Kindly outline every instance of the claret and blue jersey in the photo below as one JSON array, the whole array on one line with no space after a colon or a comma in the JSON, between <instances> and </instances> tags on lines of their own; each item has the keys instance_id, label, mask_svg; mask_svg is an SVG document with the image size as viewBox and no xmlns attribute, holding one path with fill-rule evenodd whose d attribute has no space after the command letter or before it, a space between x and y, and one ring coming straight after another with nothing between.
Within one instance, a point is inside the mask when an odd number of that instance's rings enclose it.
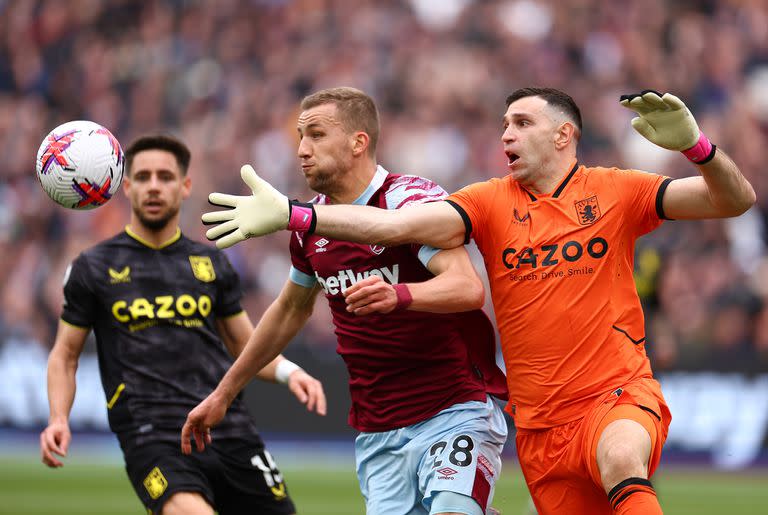
<instances>
[{"instance_id":1,"label":"claret and blue jersey","mask_svg":"<svg viewBox=\"0 0 768 515\"><path fill-rule=\"evenodd\" d=\"M377 275L390 284L422 282L434 277L425 266L438 250L419 245L388 247L333 240L321 236L293 233L290 245L292 264L290 279L295 283L308 288L320 284L327 298L332 312L338 343L337 349L349 369L352 404L349 420L351 426L361 431L383 431L406 426L419 422L454 404L473 400L486 401L486 383L503 384L503 375L494 363L494 330L487 317L480 311L452 314L439 314L404 311L360 316L347 312L343 291L356 282L371 275ZM371 184L354 203L396 210L409 204L441 200L446 196L446 191L422 177L392 175L379 166ZM469 356L474 352L487 355L487 360ZM327 198L321 195L312 202L327 203Z\"/></svg>"}]
</instances>

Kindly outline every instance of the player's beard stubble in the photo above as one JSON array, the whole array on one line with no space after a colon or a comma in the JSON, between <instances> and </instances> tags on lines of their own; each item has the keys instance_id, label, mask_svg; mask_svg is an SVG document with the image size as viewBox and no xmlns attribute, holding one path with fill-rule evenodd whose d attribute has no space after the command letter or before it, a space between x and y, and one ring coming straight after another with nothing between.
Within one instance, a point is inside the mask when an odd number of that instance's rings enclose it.
<instances>
[{"instance_id":1,"label":"player's beard stubble","mask_svg":"<svg viewBox=\"0 0 768 515\"><path fill-rule=\"evenodd\" d=\"M150 217L143 212L140 207L134 207L133 209L134 213L141 224L148 229L154 231L159 231L165 228L168 224L179 212L179 206L171 206L165 211L155 216Z\"/></svg>"},{"instance_id":2,"label":"player's beard stubble","mask_svg":"<svg viewBox=\"0 0 768 515\"><path fill-rule=\"evenodd\" d=\"M305 174L305 179L310 189L316 192L331 197L344 191L343 183L346 177L350 172L352 166L351 162L347 162L337 159L334 163L334 167L328 167L318 168L310 174Z\"/></svg>"},{"instance_id":3,"label":"player's beard stubble","mask_svg":"<svg viewBox=\"0 0 768 515\"><path fill-rule=\"evenodd\" d=\"M335 190L334 185L335 183L331 174L319 173L317 175L306 177L307 184L311 190L324 195L331 195Z\"/></svg>"}]
</instances>

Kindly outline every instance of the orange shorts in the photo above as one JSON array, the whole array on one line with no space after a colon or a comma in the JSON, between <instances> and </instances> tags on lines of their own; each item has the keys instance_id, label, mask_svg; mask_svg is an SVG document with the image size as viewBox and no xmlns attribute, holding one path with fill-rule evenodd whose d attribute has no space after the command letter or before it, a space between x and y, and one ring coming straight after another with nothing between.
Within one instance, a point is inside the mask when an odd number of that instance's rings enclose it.
<instances>
[{"instance_id":1,"label":"orange shorts","mask_svg":"<svg viewBox=\"0 0 768 515\"><path fill-rule=\"evenodd\" d=\"M530 492L540 515L566 514L571 515L610 515L612 510L602 484L596 460L597 444L604 428L612 421L620 419L632 419L645 427L651 437L651 454L649 460L649 478L659 464L662 448L667 436L671 415L662 395L659 383L650 378L641 378L625 385L602 397L589 409L583 418L558 426L540 430L518 429L516 440L518 457Z\"/></svg>"}]
</instances>

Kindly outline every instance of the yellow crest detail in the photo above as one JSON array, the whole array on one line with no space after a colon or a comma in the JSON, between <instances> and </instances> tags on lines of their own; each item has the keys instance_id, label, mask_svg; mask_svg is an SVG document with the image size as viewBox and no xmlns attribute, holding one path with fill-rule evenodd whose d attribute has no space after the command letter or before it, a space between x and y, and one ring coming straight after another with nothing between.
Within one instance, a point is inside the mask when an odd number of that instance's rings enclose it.
<instances>
[{"instance_id":1,"label":"yellow crest detail","mask_svg":"<svg viewBox=\"0 0 768 515\"><path fill-rule=\"evenodd\" d=\"M211 282L215 280L216 276L214 268L210 257L206 256L189 256L189 259L194 276L199 280L203 282Z\"/></svg>"},{"instance_id":2,"label":"yellow crest detail","mask_svg":"<svg viewBox=\"0 0 768 515\"><path fill-rule=\"evenodd\" d=\"M271 487L271 490L276 500L281 500L286 498L287 496L285 489L284 483L280 482L279 485Z\"/></svg>"},{"instance_id":3,"label":"yellow crest detail","mask_svg":"<svg viewBox=\"0 0 768 515\"><path fill-rule=\"evenodd\" d=\"M125 283L130 282L130 266L125 266L122 270L118 272L112 268L108 268L108 272L110 277L110 284Z\"/></svg>"},{"instance_id":4,"label":"yellow crest detail","mask_svg":"<svg viewBox=\"0 0 768 515\"><path fill-rule=\"evenodd\" d=\"M158 467L154 467L143 481L143 484L152 499L157 499L162 495L168 486L168 482Z\"/></svg>"}]
</instances>

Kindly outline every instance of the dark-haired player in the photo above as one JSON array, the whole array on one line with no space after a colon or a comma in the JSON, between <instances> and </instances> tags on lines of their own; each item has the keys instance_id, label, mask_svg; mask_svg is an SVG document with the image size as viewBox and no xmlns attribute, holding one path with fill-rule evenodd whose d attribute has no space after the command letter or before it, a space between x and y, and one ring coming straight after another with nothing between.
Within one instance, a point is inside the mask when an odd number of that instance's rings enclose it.
<instances>
[{"instance_id":1,"label":"dark-haired player","mask_svg":"<svg viewBox=\"0 0 768 515\"><path fill-rule=\"evenodd\" d=\"M506 396L503 373L494 364L494 328L480 309L484 300L484 288L463 248L440 251L419 245L384 246L352 243L320 237L301 231L291 235L290 246L293 267L284 288L259 322L251 341L215 391L189 415L182 434L182 446L191 453L190 434L194 433L200 450L201 435L220 420L232 399L261 366L280 352L310 316L316 295L322 290L329 302L338 339L337 350L348 366L352 404L348 423L360 432L355 445L358 476L368 515L439 514L485 515L501 468L501 452L508 433L502 411L488 393ZM303 100L298 123L300 164L309 186L318 193L315 204L358 204L398 210L445 197L445 191L423 177L392 175L376 163L375 151L379 130L377 109L372 99L354 88L336 88L317 92ZM344 294L349 288L375 296L374 304L349 308ZM389 313L359 317L375 308Z\"/></svg>"},{"instance_id":2,"label":"dark-haired player","mask_svg":"<svg viewBox=\"0 0 768 515\"><path fill-rule=\"evenodd\" d=\"M223 238L217 244L222 248L248 237L284 229L315 229L316 236L387 245L417 242L443 248L454 247L473 237L483 255L489 279L507 372L510 400L508 409L515 419L519 461L537 508L542 515L658 514L662 512L649 478L657 467L671 417L646 356L643 314L632 276L635 239L659 226L665 218L692 219L738 216L752 206L756 198L752 187L727 155L709 142L682 101L669 93L661 95L651 91L623 97L620 103L639 114L631 123L641 135L661 147L681 152L697 166L700 175L676 180L634 170L584 166L577 162L577 145L581 132L581 115L570 95L549 88L525 88L514 92L507 101L502 142L509 162L507 176L473 184L440 201L391 212L356 206L315 206L315 210L289 201L254 174L248 178L254 195L240 198L212 193L211 200L235 209L202 215L206 222L224 222L207 233L210 238Z\"/></svg>"},{"instance_id":3,"label":"dark-haired player","mask_svg":"<svg viewBox=\"0 0 768 515\"><path fill-rule=\"evenodd\" d=\"M237 398L224 421L216 429L216 440L205 453L185 457L178 448L178 436L187 412L208 394L244 347L253 328L250 318L241 308L239 279L222 252L184 237L177 225L181 204L189 194L191 181L187 173L191 155L185 144L171 137L161 135L141 137L127 149L124 191L132 207L130 222L123 232L83 252L68 269L64 285L65 305L48 365L49 425L40 435L42 462L51 467L63 466L56 455L66 456L71 438L68 420L75 393L75 370L89 330L95 333L101 377L106 397L110 428L117 436L124 455L127 472L134 489L150 513L181 514L290 514L296 512L276 464L264 445L241 399ZM285 382L310 411L325 414L325 397L320 383L280 355L257 374L261 380Z\"/></svg>"}]
</instances>

